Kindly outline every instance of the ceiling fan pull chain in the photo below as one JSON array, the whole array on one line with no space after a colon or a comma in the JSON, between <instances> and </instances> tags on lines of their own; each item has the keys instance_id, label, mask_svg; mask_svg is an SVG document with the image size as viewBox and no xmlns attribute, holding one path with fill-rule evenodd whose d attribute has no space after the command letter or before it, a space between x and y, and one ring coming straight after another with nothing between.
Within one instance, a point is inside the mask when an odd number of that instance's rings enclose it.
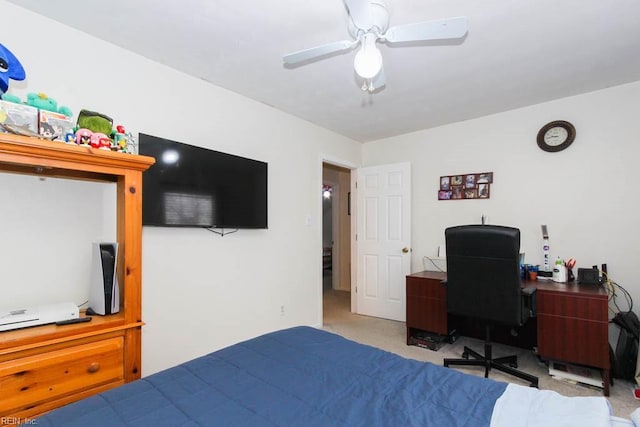
<instances>
[{"instance_id":1,"label":"ceiling fan pull chain","mask_svg":"<svg viewBox=\"0 0 640 427\"><path fill-rule=\"evenodd\" d=\"M361 90L366 92L373 93L373 92L375 89L374 85L373 84L373 79L364 79L361 88Z\"/></svg>"}]
</instances>

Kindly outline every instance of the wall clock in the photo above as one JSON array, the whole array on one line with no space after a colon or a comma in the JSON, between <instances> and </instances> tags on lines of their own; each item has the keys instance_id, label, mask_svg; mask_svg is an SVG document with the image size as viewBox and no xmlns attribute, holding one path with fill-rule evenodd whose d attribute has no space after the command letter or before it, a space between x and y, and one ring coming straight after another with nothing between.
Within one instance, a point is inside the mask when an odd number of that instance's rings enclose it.
<instances>
[{"instance_id":1,"label":"wall clock","mask_svg":"<svg viewBox=\"0 0 640 427\"><path fill-rule=\"evenodd\" d=\"M537 138L537 145L543 150L549 152L556 152L561 151L569 147L574 140L576 135L575 127L569 122L560 120L551 122L542 127L538 133Z\"/></svg>"}]
</instances>

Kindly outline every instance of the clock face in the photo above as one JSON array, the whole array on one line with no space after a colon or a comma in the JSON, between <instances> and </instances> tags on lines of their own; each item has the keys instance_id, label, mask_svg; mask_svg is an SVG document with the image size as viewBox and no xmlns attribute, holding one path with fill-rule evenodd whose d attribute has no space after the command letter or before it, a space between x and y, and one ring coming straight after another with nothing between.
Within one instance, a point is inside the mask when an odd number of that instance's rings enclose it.
<instances>
[{"instance_id":1,"label":"clock face","mask_svg":"<svg viewBox=\"0 0 640 427\"><path fill-rule=\"evenodd\" d=\"M566 141L569 135L568 131L563 127L557 126L553 127L546 131L543 138L545 143L550 146L557 146L561 144Z\"/></svg>"},{"instance_id":2,"label":"clock face","mask_svg":"<svg viewBox=\"0 0 640 427\"><path fill-rule=\"evenodd\" d=\"M543 150L549 152L557 152L565 149L572 144L576 135L575 127L569 122L560 120L549 123L541 128L537 136L537 145Z\"/></svg>"}]
</instances>

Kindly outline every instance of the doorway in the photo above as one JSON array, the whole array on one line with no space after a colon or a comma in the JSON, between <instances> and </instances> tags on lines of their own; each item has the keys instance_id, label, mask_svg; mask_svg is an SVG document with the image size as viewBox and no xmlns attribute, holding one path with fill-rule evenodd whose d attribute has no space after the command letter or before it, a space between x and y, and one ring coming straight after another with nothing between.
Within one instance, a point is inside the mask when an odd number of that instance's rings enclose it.
<instances>
[{"instance_id":1,"label":"doorway","mask_svg":"<svg viewBox=\"0 0 640 427\"><path fill-rule=\"evenodd\" d=\"M351 309L351 214L350 210L351 170L343 167L323 162L322 167L322 271L323 319L329 310L332 314L330 318L335 315L336 311L350 313Z\"/></svg>"}]
</instances>

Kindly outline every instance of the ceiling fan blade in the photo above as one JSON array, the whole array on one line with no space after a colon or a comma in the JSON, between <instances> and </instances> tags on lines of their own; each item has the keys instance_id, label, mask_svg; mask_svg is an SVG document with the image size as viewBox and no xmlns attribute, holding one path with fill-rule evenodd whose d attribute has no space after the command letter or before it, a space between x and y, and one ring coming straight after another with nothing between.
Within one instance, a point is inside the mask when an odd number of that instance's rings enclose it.
<instances>
[{"instance_id":1,"label":"ceiling fan blade","mask_svg":"<svg viewBox=\"0 0 640 427\"><path fill-rule=\"evenodd\" d=\"M285 55L283 58L284 63L288 65L293 65L330 54L336 52L349 49L358 43L358 41L347 40L343 40L303 50Z\"/></svg>"},{"instance_id":2,"label":"ceiling fan blade","mask_svg":"<svg viewBox=\"0 0 640 427\"><path fill-rule=\"evenodd\" d=\"M428 21L396 26L390 28L383 37L390 43L436 40L443 39L454 39L463 37L468 32L468 22L466 17L455 17L445 19Z\"/></svg>"},{"instance_id":3,"label":"ceiling fan blade","mask_svg":"<svg viewBox=\"0 0 640 427\"><path fill-rule=\"evenodd\" d=\"M371 28L374 23L374 18L372 13L371 2L370 0L344 0L345 5L352 20L356 27L365 31Z\"/></svg>"}]
</instances>

